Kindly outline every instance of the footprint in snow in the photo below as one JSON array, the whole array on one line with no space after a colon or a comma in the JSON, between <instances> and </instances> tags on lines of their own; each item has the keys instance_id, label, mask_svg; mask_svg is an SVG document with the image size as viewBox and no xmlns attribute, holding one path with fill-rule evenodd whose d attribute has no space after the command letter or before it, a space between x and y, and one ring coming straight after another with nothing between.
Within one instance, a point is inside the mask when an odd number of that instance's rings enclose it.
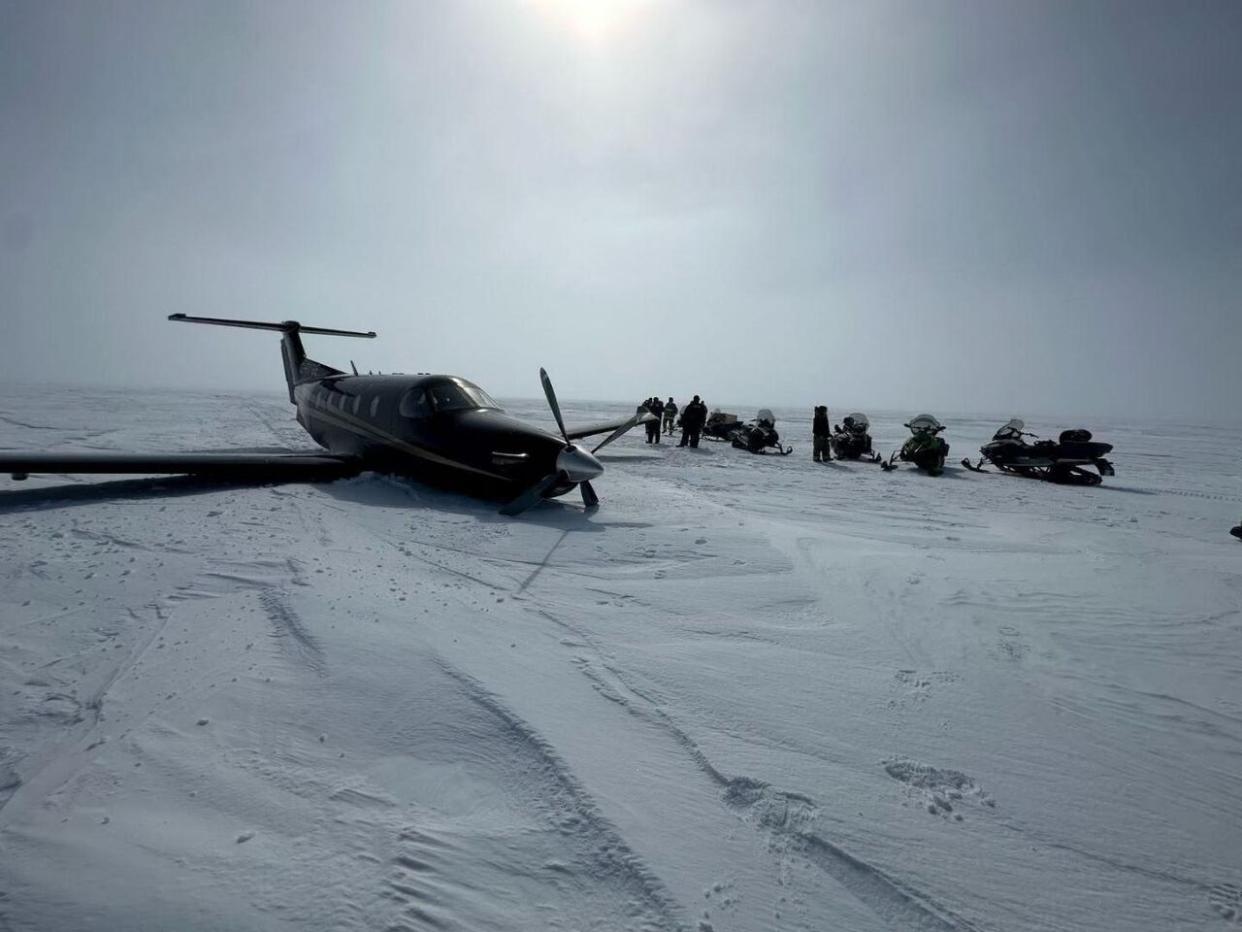
<instances>
[{"instance_id":1,"label":"footprint in snow","mask_svg":"<svg viewBox=\"0 0 1242 932\"><path fill-rule=\"evenodd\" d=\"M975 802L990 808L995 808L995 800L987 793L969 776L959 771L938 768L906 758L898 758L883 762L884 769L889 776L907 785L911 793L919 795L922 804L930 814L963 822L963 815L955 809L968 802Z\"/></svg>"},{"instance_id":2,"label":"footprint in snow","mask_svg":"<svg viewBox=\"0 0 1242 932\"><path fill-rule=\"evenodd\" d=\"M1209 893L1209 900L1213 909L1224 919L1232 923L1242 925L1242 887L1226 883L1213 887Z\"/></svg>"}]
</instances>

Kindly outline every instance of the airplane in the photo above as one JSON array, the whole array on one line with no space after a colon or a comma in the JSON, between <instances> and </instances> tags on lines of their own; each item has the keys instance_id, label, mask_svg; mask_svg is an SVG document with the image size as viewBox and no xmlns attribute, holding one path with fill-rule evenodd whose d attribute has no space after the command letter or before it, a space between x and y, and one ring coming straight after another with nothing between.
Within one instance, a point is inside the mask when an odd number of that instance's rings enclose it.
<instances>
[{"instance_id":1,"label":"airplane","mask_svg":"<svg viewBox=\"0 0 1242 932\"><path fill-rule=\"evenodd\" d=\"M625 420L567 429L548 374L540 369L542 386L560 433L560 437L508 415L483 389L467 379L450 375L357 374L344 372L306 357L301 334L375 339L376 333L305 326L296 321L266 322L171 314L171 321L281 332L281 350L290 403L296 406L296 420L326 452L321 454L195 453L28 453L0 451L0 471L20 481L35 473L176 474L223 480L260 481L322 481L351 476L367 470L459 486L474 494L507 498L500 513L515 517L544 499L559 497L578 487L586 509L595 510L600 501L590 482L605 470L594 454L637 425L656 417L644 408ZM574 442L601 434L608 436L589 451Z\"/></svg>"}]
</instances>

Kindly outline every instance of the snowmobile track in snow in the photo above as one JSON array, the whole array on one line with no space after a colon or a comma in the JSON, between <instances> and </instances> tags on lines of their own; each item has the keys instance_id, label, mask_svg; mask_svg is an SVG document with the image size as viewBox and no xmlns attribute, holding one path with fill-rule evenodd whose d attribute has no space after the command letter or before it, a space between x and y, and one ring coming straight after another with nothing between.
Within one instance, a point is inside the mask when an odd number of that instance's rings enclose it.
<instances>
[{"instance_id":1,"label":"snowmobile track in snow","mask_svg":"<svg viewBox=\"0 0 1242 932\"><path fill-rule=\"evenodd\" d=\"M301 663L320 676L325 676L327 672L322 650L315 637L306 628L300 616L289 603L288 595L279 589L272 588L261 591L259 599L265 613L273 627L273 637L280 639L287 639L293 643L293 652Z\"/></svg>"},{"instance_id":2,"label":"snowmobile track in snow","mask_svg":"<svg viewBox=\"0 0 1242 932\"><path fill-rule=\"evenodd\" d=\"M579 664L583 672L604 696L666 733L690 755L698 769L711 779L720 792L722 802L753 828L768 835L775 850L803 857L839 883L881 919L898 929L934 932L973 932L977 927L940 906L921 893L910 889L888 874L813 831L820 809L811 797L795 792L778 790L766 782L743 776L732 777L720 771L707 757L694 740L665 714L652 699L627 682L617 670L605 664L603 674L586 661Z\"/></svg>"},{"instance_id":3,"label":"snowmobile track in snow","mask_svg":"<svg viewBox=\"0 0 1242 932\"><path fill-rule=\"evenodd\" d=\"M437 657L434 661L446 674L462 686L471 700L492 715L521 746L529 749L537 758L539 767L556 786L556 791L542 795L545 801L553 800L555 809L568 810L559 813L562 824L575 835L584 835L589 849L583 855L594 860L597 867L616 879L619 884L657 916L661 929L680 930L688 928L675 917L682 909L663 883L627 844L615 826L608 821L556 749L513 711L470 675Z\"/></svg>"}]
</instances>

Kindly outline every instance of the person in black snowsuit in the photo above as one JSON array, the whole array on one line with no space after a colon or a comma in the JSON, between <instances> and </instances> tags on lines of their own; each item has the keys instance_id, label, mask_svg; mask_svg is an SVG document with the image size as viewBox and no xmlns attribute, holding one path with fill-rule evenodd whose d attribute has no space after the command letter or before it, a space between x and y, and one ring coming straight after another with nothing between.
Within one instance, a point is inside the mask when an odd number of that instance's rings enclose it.
<instances>
[{"instance_id":1,"label":"person in black snowsuit","mask_svg":"<svg viewBox=\"0 0 1242 932\"><path fill-rule=\"evenodd\" d=\"M707 407L698 395L694 395L692 401L688 403L682 413L682 436L679 446L698 447L702 430L707 418Z\"/></svg>"},{"instance_id":2,"label":"person in black snowsuit","mask_svg":"<svg viewBox=\"0 0 1242 932\"><path fill-rule=\"evenodd\" d=\"M826 406L815 406L812 426L813 434L813 458L815 462L831 462L830 437L830 420Z\"/></svg>"},{"instance_id":3,"label":"person in black snowsuit","mask_svg":"<svg viewBox=\"0 0 1242 932\"><path fill-rule=\"evenodd\" d=\"M653 396L646 400L644 404L647 409L655 416L655 420L649 421L645 424L646 434L646 442L650 444L659 442L659 438L661 422L662 407L657 397Z\"/></svg>"}]
</instances>

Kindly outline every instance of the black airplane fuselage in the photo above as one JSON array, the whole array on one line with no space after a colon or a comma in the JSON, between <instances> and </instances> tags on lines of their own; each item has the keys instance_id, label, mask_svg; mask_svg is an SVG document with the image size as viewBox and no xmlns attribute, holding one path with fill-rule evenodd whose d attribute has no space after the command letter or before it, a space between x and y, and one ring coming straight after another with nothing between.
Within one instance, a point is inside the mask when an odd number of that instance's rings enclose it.
<instances>
[{"instance_id":1,"label":"black airplane fuselage","mask_svg":"<svg viewBox=\"0 0 1242 932\"><path fill-rule=\"evenodd\" d=\"M363 468L440 483L464 485L479 493L502 495L527 487L554 471L565 449L564 439L507 415L486 393L467 380L449 375L333 375L292 385L297 420L317 443L334 454L357 458ZM547 493L556 496L572 489L576 483L564 480Z\"/></svg>"}]
</instances>

